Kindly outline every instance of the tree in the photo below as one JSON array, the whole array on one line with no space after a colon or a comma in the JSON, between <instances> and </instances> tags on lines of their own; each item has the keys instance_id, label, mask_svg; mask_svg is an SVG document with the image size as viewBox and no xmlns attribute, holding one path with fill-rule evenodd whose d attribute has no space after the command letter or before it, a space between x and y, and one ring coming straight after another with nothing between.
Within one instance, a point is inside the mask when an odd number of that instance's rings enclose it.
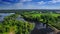
<instances>
[{"instance_id":1,"label":"tree","mask_svg":"<svg viewBox=\"0 0 60 34\"><path fill-rule=\"evenodd\" d=\"M12 14L14 15L7 16L1 24L0 22L0 33L3 34L29 34L27 33L31 34L30 33L34 27L34 24L30 23L26 21L27 22L18 20L15 19L20 15Z\"/></svg>"}]
</instances>

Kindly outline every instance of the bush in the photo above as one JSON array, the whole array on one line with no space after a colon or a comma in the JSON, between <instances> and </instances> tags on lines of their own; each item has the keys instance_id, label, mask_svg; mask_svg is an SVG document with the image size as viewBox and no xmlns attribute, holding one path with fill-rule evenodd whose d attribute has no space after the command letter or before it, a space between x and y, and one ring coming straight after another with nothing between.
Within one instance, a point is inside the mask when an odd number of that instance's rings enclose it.
<instances>
[{"instance_id":1,"label":"bush","mask_svg":"<svg viewBox=\"0 0 60 34\"><path fill-rule=\"evenodd\" d=\"M30 33L33 29L34 28L34 24L30 23L26 21L27 22L18 20L15 19L18 17L15 13L14 15L8 16L6 17L2 23L0 23L0 34L30 34Z\"/></svg>"}]
</instances>

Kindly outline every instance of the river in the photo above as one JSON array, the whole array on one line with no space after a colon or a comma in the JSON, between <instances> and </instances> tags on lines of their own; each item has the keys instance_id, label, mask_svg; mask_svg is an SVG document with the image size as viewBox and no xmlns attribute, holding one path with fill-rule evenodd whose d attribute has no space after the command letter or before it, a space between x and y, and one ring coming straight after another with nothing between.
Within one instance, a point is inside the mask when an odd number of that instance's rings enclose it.
<instances>
[{"instance_id":1,"label":"river","mask_svg":"<svg viewBox=\"0 0 60 34\"><path fill-rule=\"evenodd\" d=\"M0 13L0 21L3 21L5 19L3 18L12 14L16 14L14 13Z\"/></svg>"},{"instance_id":2,"label":"river","mask_svg":"<svg viewBox=\"0 0 60 34\"><path fill-rule=\"evenodd\" d=\"M43 23L39 23L38 25L36 22L35 27L32 31L31 34L48 34L46 33L51 34L53 34L53 30L51 28L47 28L46 30L46 23L44 26ZM12 14L16 14L14 13L0 13L0 21L3 21L5 19L3 18ZM23 18L19 17L16 19L21 20L25 20Z\"/></svg>"}]
</instances>

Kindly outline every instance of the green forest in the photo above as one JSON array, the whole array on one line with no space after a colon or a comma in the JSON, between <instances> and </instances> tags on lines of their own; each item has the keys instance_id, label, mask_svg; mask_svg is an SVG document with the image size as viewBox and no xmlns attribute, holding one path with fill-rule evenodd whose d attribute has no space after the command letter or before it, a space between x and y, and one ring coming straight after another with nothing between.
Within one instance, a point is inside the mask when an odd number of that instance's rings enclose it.
<instances>
[{"instance_id":1,"label":"green forest","mask_svg":"<svg viewBox=\"0 0 60 34\"><path fill-rule=\"evenodd\" d=\"M53 12L45 12L46 13L36 12L36 11L32 11L32 12L22 12L22 13L16 13L5 17L4 20L0 23L0 34L30 34L31 32L34 28L37 21L37 23L43 23L43 24L46 24L46 28L48 28L48 26L52 27L52 28L54 27L55 28L57 29L60 30L60 14L59 13L53 13ZM20 15L25 21L22 20L17 20L18 16ZM34 23L31 22L34 22ZM35 24L34 24L35 23Z\"/></svg>"}]
</instances>

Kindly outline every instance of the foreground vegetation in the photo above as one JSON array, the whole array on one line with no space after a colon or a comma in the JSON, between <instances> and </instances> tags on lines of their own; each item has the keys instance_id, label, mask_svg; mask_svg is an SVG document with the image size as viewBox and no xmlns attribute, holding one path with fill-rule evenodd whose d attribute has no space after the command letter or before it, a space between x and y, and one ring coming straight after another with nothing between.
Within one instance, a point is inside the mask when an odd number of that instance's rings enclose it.
<instances>
[{"instance_id":1,"label":"foreground vegetation","mask_svg":"<svg viewBox=\"0 0 60 34\"><path fill-rule=\"evenodd\" d=\"M15 19L18 17L18 14L14 14L6 17L5 17L3 22L1 23L0 24L0 34L30 34L30 33L33 29L34 28L34 24L32 23L30 23L26 21L26 22L18 20Z\"/></svg>"}]
</instances>

